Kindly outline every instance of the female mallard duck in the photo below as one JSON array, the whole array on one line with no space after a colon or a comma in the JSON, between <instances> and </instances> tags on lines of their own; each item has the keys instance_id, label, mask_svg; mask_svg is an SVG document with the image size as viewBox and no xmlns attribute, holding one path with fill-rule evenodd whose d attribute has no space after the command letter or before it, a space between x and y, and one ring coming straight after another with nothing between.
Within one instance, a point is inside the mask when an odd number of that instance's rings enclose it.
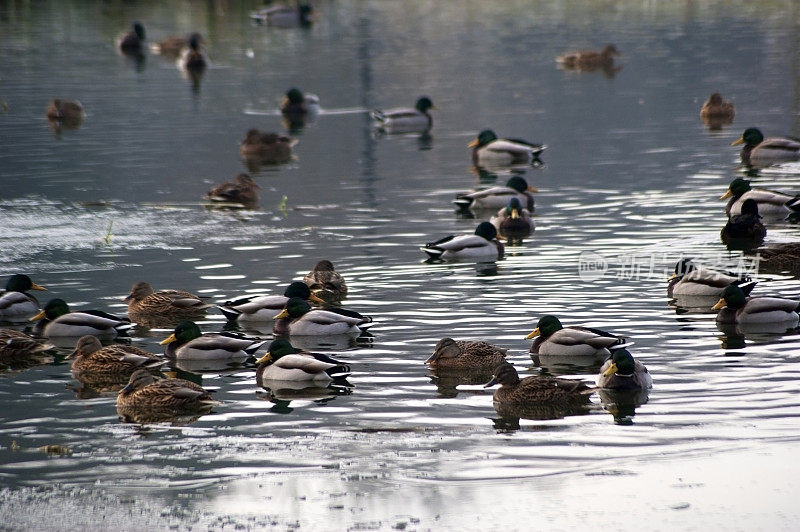
<instances>
[{"instance_id":1,"label":"female mallard duck","mask_svg":"<svg viewBox=\"0 0 800 532\"><path fill-rule=\"evenodd\" d=\"M267 353L257 361L256 381L260 386L264 386L264 381L270 380L287 381L296 381L329 382L335 379L346 378L351 372L349 366L326 355L307 352L293 347L290 342L284 339L276 339L269 345Z\"/></svg>"},{"instance_id":2,"label":"female mallard duck","mask_svg":"<svg viewBox=\"0 0 800 532\"><path fill-rule=\"evenodd\" d=\"M709 96L707 100L702 106L700 112L700 117L705 121L711 121L725 123L732 123L735 114L734 105L728 100L724 100L720 93L714 92Z\"/></svg>"},{"instance_id":3,"label":"female mallard duck","mask_svg":"<svg viewBox=\"0 0 800 532\"><path fill-rule=\"evenodd\" d=\"M564 68L578 70L593 70L601 68L613 68L614 61L614 57L622 55L613 44L606 44L600 51L592 50L583 50L568 52L557 57L556 61Z\"/></svg>"},{"instance_id":4,"label":"female mallard duck","mask_svg":"<svg viewBox=\"0 0 800 532\"><path fill-rule=\"evenodd\" d=\"M251 13L251 19L258 23L282 28L301 27L307 27L311 25L313 21L313 6L308 3L304 3L294 6L275 6L262 9L256 12Z\"/></svg>"},{"instance_id":5,"label":"female mallard duck","mask_svg":"<svg viewBox=\"0 0 800 532\"><path fill-rule=\"evenodd\" d=\"M249 174L241 173L234 178L232 182L225 182L214 186L207 192L206 196L211 202L239 203L245 205L252 205L258 202L258 192L261 188L252 178Z\"/></svg>"},{"instance_id":6,"label":"female mallard duck","mask_svg":"<svg viewBox=\"0 0 800 532\"><path fill-rule=\"evenodd\" d=\"M27 294L27 290L35 290L44 291L47 289L32 282L29 276L22 274L15 274L8 279L4 292L0 294L0 319L5 320L12 320L18 318L26 319L30 316L39 312L39 303L37 299L31 295Z\"/></svg>"},{"instance_id":7,"label":"female mallard duck","mask_svg":"<svg viewBox=\"0 0 800 532\"><path fill-rule=\"evenodd\" d=\"M140 281L133 285L130 294L123 299L127 302L129 315L160 315L177 317L182 316L196 316L203 313L210 306L201 297L185 291L168 289L156 291L146 282Z\"/></svg>"},{"instance_id":8,"label":"female mallard duck","mask_svg":"<svg viewBox=\"0 0 800 532\"><path fill-rule=\"evenodd\" d=\"M496 186L484 189L477 190L470 192L457 194L454 202L460 209L490 209L494 210L506 207L511 198L516 197L520 202L520 204L530 212L534 212L534 198L533 193L538 192L536 188L529 186L527 182L523 177L516 175L509 178L505 186Z\"/></svg>"},{"instance_id":9,"label":"female mallard duck","mask_svg":"<svg viewBox=\"0 0 800 532\"><path fill-rule=\"evenodd\" d=\"M284 309L276 316L273 332L277 335L304 335L315 336L326 335L359 334L370 326L371 319L356 313L342 313L336 309L325 310L319 309L312 310L307 302L294 296L288 300Z\"/></svg>"},{"instance_id":10,"label":"female mallard duck","mask_svg":"<svg viewBox=\"0 0 800 532\"><path fill-rule=\"evenodd\" d=\"M74 100L52 99L46 109L46 116L48 120L75 124L80 123L83 119L84 115L84 111L80 102Z\"/></svg>"},{"instance_id":11,"label":"female mallard duck","mask_svg":"<svg viewBox=\"0 0 800 532\"><path fill-rule=\"evenodd\" d=\"M292 147L297 143L296 139L274 133L262 132L257 129L249 129L241 143L240 148L241 155L246 159L253 159L266 164L275 164L289 162L292 158Z\"/></svg>"},{"instance_id":12,"label":"female mallard duck","mask_svg":"<svg viewBox=\"0 0 800 532\"><path fill-rule=\"evenodd\" d=\"M720 299L712 309L721 311L717 314L716 322L722 324L746 324L791 323L798 324L798 310L800 310L800 302L790 299L774 297L746 297L745 293L736 285L732 285L725 288Z\"/></svg>"},{"instance_id":13,"label":"female mallard duck","mask_svg":"<svg viewBox=\"0 0 800 532\"><path fill-rule=\"evenodd\" d=\"M280 105L280 112L284 115L292 117L296 117L305 116L311 114L315 114L319 112L319 99L316 95L310 94L305 94L297 88L290 88L287 92Z\"/></svg>"},{"instance_id":14,"label":"female mallard duck","mask_svg":"<svg viewBox=\"0 0 800 532\"><path fill-rule=\"evenodd\" d=\"M757 249L759 269L771 271L788 271L795 275L800 275L800 243L796 242L777 244L769 247Z\"/></svg>"},{"instance_id":15,"label":"female mallard duck","mask_svg":"<svg viewBox=\"0 0 800 532\"><path fill-rule=\"evenodd\" d=\"M732 143L732 146L744 144L740 154L742 163L749 166L767 166L773 164L800 159L800 139L784 137L770 137L765 139L761 131L756 128L747 128L740 138Z\"/></svg>"},{"instance_id":16,"label":"female mallard duck","mask_svg":"<svg viewBox=\"0 0 800 532\"><path fill-rule=\"evenodd\" d=\"M216 403L207 390L192 382L182 379L157 377L145 369L138 369L132 373L127 385L119 391L116 403L118 408L147 409L167 409L175 411L190 411L210 409Z\"/></svg>"},{"instance_id":17,"label":"female mallard duck","mask_svg":"<svg viewBox=\"0 0 800 532\"><path fill-rule=\"evenodd\" d=\"M190 47L190 41L194 38L198 44L198 45L203 44L203 37L198 33L193 33L187 36L170 36L150 45L151 52L157 55L162 55L174 58L177 58L186 48Z\"/></svg>"},{"instance_id":18,"label":"female mallard duck","mask_svg":"<svg viewBox=\"0 0 800 532\"><path fill-rule=\"evenodd\" d=\"M197 71L205 69L207 62L206 58L200 48L200 38L199 34L194 33L189 38L187 47L182 50L180 57L178 60L178 65L181 69Z\"/></svg>"},{"instance_id":19,"label":"female mallard duck","mask_svg":"<svg viewBox=\"0 0 800 532\"><path fill-rule=\"evenodd\" d=\"M467 145L472 149L472 161L474 165L479 166L506 165L525 164L539 161L539 156L546 146L519 139L499 139L493 130L487 129L480 132L476 138Z\"/></svg>"},{"instance_id":20,"label":"female mallard duck","mask_svg":"<svg viewBox=\"0 0 800 532\"><path fill-rule=\"evenodd\" d=\"M376 123L378 128L388 133L401 133L424 132L429 131L432 127L432 117L428 111L436 108L430 98L423 96L418 99L414 108L400 108L384 111L377 109L371 111L371 116Z\"/></svg>"},{"instance_id":21,"label":"female mallard duck","mask_svg":"<svg viewBox=\"0 0 800 532\"><path fill-rule=\"evenodd\" d=\"M130 319L118 317L98 310L86 310L71 312L68 305L64 300L56 298L49 301L42 311L32 317L29 321L37 321L33 328L34 335L46 337L80 337L86 335L90 335L106 337L116 337L120 329L130 328Z\"/></svg>"},{"instance_id":22,"label":"female mallard duck","mask_svg":"<svg viewBox=\"0 0 800 532\"><path fill-rule=\"evenodd\" d=\"M507 206L499 210L496 215L489 220L495 227L501 235L506 236L528 235L533 229L534 223L529 210L522 207L520 200L516 197L512 197L509 201Z\"/></svg>"},{"instance_id":23,"label":"female mallard duck","mask_svg":"<svg viewBox=\"0 0 800 532\"><path fill-rule=\"evenodd\" d=\"M684 258L676 263L674 274L669 278L668 291L668 297L689 296L720 296L724 288L732 284L738 284L748 295L757 284L748 276L713 270L696 265L691 258Z\"/></svg>"},{"instance_id":24,"label":"female mallard duck","mask_svg":"<svg viewBox=\"0 0 800 532\"><path fill-rule=\"evenodd\" d=\"M482 341L461 340L457 341L450 338L443 338L436 345L433 353L425 362L431 369L454 370L480 370L493 369L505 361L507 350Z\"/></svg>"},{"instance_id":25,"label":"female mallard duck","mask_svg":"<svg viewBox=\"0 0 800 532\"><path fill-rule=\"evenodd\" d=\"M217 307L225 316L228 320L235 321L257 322L272 321L277 313L284 309L289 299L295 297L322 304L324 301L312 293L308 285L304 282L296 281L288 285L283 295L259 296L249 296L226 302Z\"/></svg>"},{"instance_id":26,"label":"female mallard duck","mask_svg":"<svg viewBox=\"0 0 800 532\"><path fill-rule=\"evenodd\" d=\"M726 206L726 214L730 216L742 213L742 204L748 199L754 199L758 205L758 211L762 216L777 217L785 217L793 212L800 212L800 195L791 195L761 188L751 187L750 181L742 178L736 178L731 182L727 191L719 199L726 199L730 198Z\"/></svg>"},{"instance_id":27,"label":"female mallard duck","mask_svg":"<svg viewBox=\"0 0 800 532\"><path fill-rule=\"evenodd\" d=\"M547 315L538 320L536 329L526 336L526 340L537 337L531 347L530 352L542 356L552 355L559 356L608 356L610 347L625 343L623 338L598 329L582 327L563 327L560 321L555 316Z\"/></svg>"},{"instance_id":28,"label":"female mallard duck","mask_svg":"<svg viewBox=\"0 0 800 532\"><path fill-rule=\"evenodd\" d=\"M625 348L620 348L612 351L611 355L605 362L601 368L597 381L597 388L617 390L639 390L652 388L652 379L646 367L640 362L634 359L632 355Z\"/></svg>"},{"instance_id":29,"label":"female mallard duck","mask_svg":"<svg viewBox=\"0 0 800 532\"><path fill-rule=\"evenodd\" d=\"M339 302L347 296L348 290L344 278L336 271L331 261L327 260L320 260L309 273L303 277L303 281L310 289L313 294L325 302L334 303Z\"/></svg>"},{"instance_id":30,"label":"female mallard duck","mask_svg":"<svg viewBox=\"0 0 800 532\"><path fill-rule=\"evenodd\" d=\"M495 369L493 378L483 386L487 388L499 383L502 387L495 391L493 398L495 403L520 406L539 403L549 403L553 404L570 403L584 404L589 402L589 396L596 390L579 380L566 379L547 376L531 376L520 379L516 369L509 362L504 362Z\"/></svg>"},{"instance_id":31,"label":"female mallard duck","mask_svg":"<svg viewBox=\"0 0 800 532\"><path fill-rule=\"evenodd\" d=\"M111 378L122 377L126 378L139 368L156 369L166 364L166 360L137 347L118 344L111 345L104 347L95 336L88 335L82 337L78 340L75 350L65 358L73 361L72 368L72 374L90 374L95 377Z\"/></svg>"},{"instance_id":32,"label":"female mallard duck","mask_svg":"<svg viewBox=\"0 0 800 532\"><path fill-rule=\"evenodd\" d=\"M132 30L121 35L117 40L117 45L120 51L127 54L141 54L143 43L145 39L145 33L143 25L137 21L132 24Z\"/></svg>"},{"instance_id":33,"label":"female mallard duck","mask_svg":"<svg viewBox=\"0 0 800 532\"><path fill-rule=\"evenodd\" d=\"M38 339L33 338L22 332L12 329L4 328L0 330L0 360L5 362L29 357L32 355L54 349L53 345L45 343Z\"/></svg>"},{"instance_id":34,"label":"female mallard duck","mask_svg":"<svg viewBox=\"0 0 800 532\"><path fill-rule=\"evenodd\" d=\"M742 245L746 247L754 247L760 244L764 239L767 232L766 228L761 221L757 202L753 199L747 199L742 203L741 212L740 214L729 217L728 221L721 231L721 239L724 244L731 246L737 246Z\"/></svg>"},{"instance_id":35,"label":"female mallard duck","mask_svg":"<svg viewBox=\"0 0 800 532\"><path fill-rule=\"evenodd\" d=\"M450 235L434 242L428 243L420 249L431 259L447 259L456 260L460 259L473 260L482 259L492 261L502 258L504 254L504 246L497 238L497 230L490 222L480 222L473 235L462 235L458 236Z\"/></svg>"},{"instance_id":36,"label":"female mallard duck","mask_svg":"<svg viewBox=\"0 0 800 532\"><path fill-rule=\"evenodd\" d=\"M160 345L167 345L165 352L167 357L180 360L211 360L244 359L250 357L266 342L259 339L249 338L231 333L215 333L203 334L198 325L191 321L185 321L178 324L172 335L160 342Z\"/></svg>"}]
</instances>

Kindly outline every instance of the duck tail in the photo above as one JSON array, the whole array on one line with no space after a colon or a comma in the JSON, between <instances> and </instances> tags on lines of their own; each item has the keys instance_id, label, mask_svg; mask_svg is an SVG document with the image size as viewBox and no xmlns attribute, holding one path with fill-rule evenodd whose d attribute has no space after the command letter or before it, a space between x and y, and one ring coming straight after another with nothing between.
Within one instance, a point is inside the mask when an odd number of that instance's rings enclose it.
<instances>
[{"instance_id":1,"label":"duck tail","mask_svg":"<svg viewBox=\"0 0 800 532\"><path fill-rule=\"evenodd\" d=\"M747 297L750 294L757 283L757 281L753 281L748 277L737 281L731 284L739 286Z\"/></svg>"},{"instance_id":2,"label":"duck tail","mask_svg":"<svg viewBox=\"0 0 800 532\"><path fill-rule=\"evenodd\" d=\"M457 196L453 202L460 210L465 211L469 209L472 204L474 200L471 198L463 196Z\"/></svg>"},{"instance_id":3,"label":"duck tail","mask_svg":"<svg viewBox=\"0 0 800 532\"><path fill-rule=\"evenodd\" d=\"M227 307L218 305L215 307L225 316L228 321L236 321L238 317L243 313L231 307Z\"/></svg>"},{"instance_id":4,"label":"duck tail","mask_svg":"<svg viewBox=\"0 0 800 532\"><path fill-rule=\"evenodd\" d=\"M386 121L386 115L383 111L378 109L375 109L370 111L370 115L372 119L378 122L382 123Z\"/></svg>"},{"instance_id":5,"label":"duck tail","mask_svg":"<svg viewBox=\"0 0 800 532\"><path fill-rule=\"evenodd\" d=\"M800 212L800 195L796 195L792 200L787 201L785 205L794 212Z\"/></svg>"},{"instance_id":6,"label":"duck tail","mask_svg":"<svg viewBox=\"0 0 800 532\"><path fill-rule=\"evenodd\" d=\"M329 368L324 372L334 379L345 379L351 374L351 370L349 365L343 364L339 364L339 365Z\"/></svg>"}]
</instances>

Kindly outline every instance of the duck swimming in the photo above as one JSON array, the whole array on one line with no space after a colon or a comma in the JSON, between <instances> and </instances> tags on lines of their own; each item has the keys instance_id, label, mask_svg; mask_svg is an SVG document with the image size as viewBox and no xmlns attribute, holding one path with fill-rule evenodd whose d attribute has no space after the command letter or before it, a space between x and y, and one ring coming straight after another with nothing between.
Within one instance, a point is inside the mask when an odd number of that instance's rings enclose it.
<instances>
[{"instance_id":1,"label":"duck swimming","mask_svg":"<svg viewBox=\"0 0 800 532\"><path fill-rule=\"evenodd\" d=\"M504 256L504 246L497 238L497 230L490 222L481 222L472 235L447 236L434 242L428 243L419 249L428 255L429 259L452 259L477 260L481 259L491 261L498 260Z\"/></svg>"},{"instance_id":2,"label":"duck swimming","mask_svg":"<svg viewBox=\"0 0 800 532\"><path fill-rule=\"evenodd\" d=\"M244 173L240 173L230 182L225 182L214 186L207 192L206 197L213 202L236 203L244 205L253 205L258 202L258 192L261 188L252 178L249 174Z\"/></svg>"},{"instance_id":3,"label":"duck swimming","mask_svg":"<svg viewBox=\"0 0 800 532\"><path fill-rule=\"evenodd\" d=\"M80 337L86 335L91 335L105 337L116 337L120 330L129 328L131 324L129 319L118 317L98 310L87 310L71 312L68 305L64 300L57 298L49 301L42 311L29 319L36 322L33 331L35 335L45 337Z\"/></svg>"},{"instance_id":4,"label":"duck swimming","mask_svg":"<svg viewBox=\"0 0 800 532\"><path fill-rule=\"evenodd\" d=\"M507 349L500 348L484 341L460 340L456 341L451 338L444 338L437 342L433 353L425 362L431 369L454 370L480 370L493 369L505 361Z\"/></svg>"},{"instance_id":5,"label":"duck swimming","mask_svg":"<svg viewBox=\"0 0 800 532\"><path fill-rule=\"evenodd\" d=\"M138 55L142 53L142 49L145 38L145 33L143 25L137 21L132 24L132 29L118 37L117 42L117 46L122 53Z\"/></svg>"},{"instance_id":6,"label":"duck swimming","mask_svg":"<svg viewBox=\"0 0 800 532\"><path fill-rule=\"evenodd\" d=\"M732 285L725 288L720 299L712 309L719 310L716 319L717 323L724 324L747 324L798 323L798 310L800 310L800 301L776 297L747 297L743 291L736 285Z\"/></svg>"},{"instance_id":7,"label":"duck swimming","mask_svg":"<svg viewBox=\"0 0 800 532\"><path fill-rule=\"evenodd\" d=\"M732 123L735 115L734 105L728 100L724 100L720 93L714 92L708 98L701 108L700 112L700 116L703 122L713 128L718 128L723 125Z\"/></svg>"},{"instance_id":8,"label":"duck swimming","mask_svg":"<svg viewBox=\"0 0 800 532\"><path fill-rule=\"evenodd\" d=\"M296 297L317 303L325 302L312 293L308 285L304 282L296 281L287 286L283 295L253 296L248 296L225 302L217 307L225 316L229 320L235 320L247 322L273 321L276 314L283 310L290 298Z\"/></svg>"},{"instance_id":9,"label":"duck swimming","mask_svg":"<svg viewBox=\"0 0 800 532\"><path fill-rule=\"evenodd\" d=\"M743 144L740 154L742 163L749 166L762 167L783 162L800 160L800 139L788 137L770 137L765 139L761 131L756 128L748 128L743 132L742 136L731 144L733 146Z\"/></svg>"},{"instance_id":10,"label":"duck swimming","mask_svg":"<svg viewBox=\"0 0 800 532\"><path fill-rule=\"evenodd\" d=\"M499 138L493 130L487 129L480 132L474 140L467 145L472 149L472 161L475 166L486 166L527 164L539 161L539 156L546 146L519 139L507 139Z\"/></svg>"},{"instance_id":11,"label":"duck swimming","mask_svg":"<svg viewBox=\"0 0 800 532\"><path fill-rule=\"evenodd\" d=\"M321 309L311 309L307 302L294 296L288 300L284 309L276 316L273 331L275 335L298 335L319 336L326 335L359 334L370 326L372 320L357 313L344 313L338 312L334 309L325 310Z\"/></svg>"},{"instance_id":12,"label":"duck swimming","mask_svg":"<svg viewBox=\"0 0 800 532\"><path fill-rule=\"evenodd\" d=\"M0 320L12 320L19 319L26 320L31 316L39 313L39 302L35 297L27 293L30 290L47 291L45 288L33 282L30 277L24 274L15 274L8 279L4 292L0 293Z\"/></svg>"},{"instance_id":13,"label":"duck swimming","mask_svg":"<svg viewBox=\"0 0 800 532\"><path fill-rule=\"evenodd\" d=\"M688 296L712 296L719 297L724 289L731 284L737 284L746 294L750 293L757 283L748 276L713 270L695 264L691 258L683 258L675 265L675 273L670 277L667 292L669 297Z\"/></svg>"},{"instance_id":14,"label":"duck swimming","mask_svg":"<svg viewBox=\"0 0 800 532\"><path fill-rule=\"evenodd\" d=\"M573 403L584 404L589 402L589 397L595 390L579 380L566 379L547 376L531 376L520 379L516 369L509 362L504 362L495 369L493 378L484 385L485 389L500 383L502 387L495 391L493 401L500 404L522 406L530 404L547 403L554 404Z\"/></svg>"},{"instance_id":15,"label":"duck swimming","mask_svg":"<svg viewBox=\"0 0 800 532\"><path fill-rule=\"evenodd\" d=\"M575 70L588 71L604 68L613 68L614 64L614 57L622 55L613 44L606 44L600 51L588 49L568 52L557 57L556 62L560 64L563 68Z\"/></svg>"},{"instance_id":16,"label":"duck swimming","mask_svg":"<svg viewBox=\"0 0 800 532\"><path fill-rule=\"evenodd\" d=\"M310 94L305 94L297 88L290 88L287 92L280 105L280 111L283 115L287 115L291 117L297 117L312 114L317 114L319 111L319 99L316 95Z\"/></svg>"},{"instance_id":17,"label":"duck swimming","mask_svg":"<svg viewBox=\"0 0 800 532\"><path fill-rule=\"evenodd\" d=\"M240 145L240 154L246 159L252 159L265 164L276 164L288 162L292 159L292 147L297 143L296 139L274 133L266 132L262 132L257 129L249 129Z\"/></svg>"},{"instance_id":18,"label":"duck swimming","mask_svg":"<svg viewBox=\"0 0 800 532\"><path fill-rule=\"evenodd\" d=\"M530 212L534 211L534 193L539 191L535 188L530 186L523 177L516 175L509 178L505 186L498 186L457 194L454 203L461 209L490 209L494 210L507 207L510 199L515 197L520 201L520 205Z\"/></svg>"},{"instance_id":19,"label":"duck swimming","mask_svg":"<svg viewBox=\"0 0 800 532\"><path fill-rule=\"evenodd\" d=\"M534 224L529 211L523 207L518 197L512 197L505 208L500 209L495 216L490 219L490 224L491 222L502 236L527 236L533 230Z\"/></svg>"},{"instance_id":20,"label":"duck swimming","mask_svg":"<svg viewBox=\"0 0 800 532\"><path fill-rule=\"evenodd\" d=\"M433 122L429 110L436 109L431 99L423 95L416 102L414 108L400 108L384 111L377 109L371 111L371 116L379 128L388 133L398 133L427 132L432 128Z\"/></svg>"},{"instance_id":21,"label":"duck swimming","mask_svg":"<svg viewBox=\"0 0 800 532\"><path fill-rule=\"evenodd\" d=\"M303 281L315 296L328 303L336 303L347 297L348 290L345 280L342 275L335 271L334 266L330 260L323 259L318 262L311 271L303 277Z\"/></svg>"},{"instance_id":22,"label":"duck swimming","mask_svg":"<svg viewBox=\"0 0 800 532\"><path fill-rule=\"evenodd\" d=\"M736 178L731 182L727 191L719 199L729 199L726 208L726 214L729 216L741 214L743 202L752 198L758 204L758 213L763 216L783 218L794 212L800 212L800 194L793 195L751 186L750 181L742 178Z\"/></svg>"},{"instance_id":23,"label":"duck swimming","mask_svg":"<svg viewBox=\"0 0 800 532\"><path fill-rule=\"evenodd\" d=\"M172 335L160 342L161 345L167 345L165 352L167 357L180 360L207 360L246 359L253 355L265 342L259 339L245 337L241 335L216 333L203 334L197 324L191 321L185 321L178 324Z\"/></svg>"},{"instance_id":24,"label":"duck swimming","mask_svg":"<svg viewBox=\"0 0 800 532\"><path fill-rule=\"evenodd\" d=\"M157 377L145 369L137 369L130 377L128 384L119 391L116 402L118 409L149 409L168 410L176 412L206 410L218 403L212 399L208 391L195 383L182 379Z\"/></svg>"},{"instance_id":25,"label":"duck swimming","mask_svg":"<svg viewBox=\"0 0 800 532\"><path fill-rule=\"evenodd\" d=\"M149 283L141 281L134 284L128 296L124 298L128 305L128 315L161 315L177 317L182 316L196 316L203 313L210 306L201 297L185 291L169 289L154 291Z\"/></svg>"},{"instance_id":26,"label":"duck swimming","mask_svg":"<svg viewBox=\"0 0 800 532\"><path fill-rule=\"evenodd\" d=\"M94 378L103 377L121 377L126 379L139 368L156 369L164 365L167 361L153 354L134 346L115 344L104 347L96 336L86 335L79 339L74 351L65 360L73 360L71 371L75 374L91 374Z\"/></svg>"},{"instance_id":27,"label":"duck swimming","mask_svg":"<svg viewBox=\"0 0 800 532\"><path fill-rule=\"evenodd\" d=\"M200 48L200 38L199 34L193 33L189 38L187 47L182 50L178 63L179 68L186 70L199 71L205 69L208 63L206 58Z\"/></svg>"},{"instance_id":28,"label":"duck swimming","mask_svg":"<svg viewBox=\"0 0 800 532\"><path fill-rule=\"evenodd\" d=\"M767 232L766 228L761 221L762 218L759 213L757 202L753 199L747 199L742 203L741 214L731 216L726 224L721 231L721 241L727 245L738 247L757 247L764 239Z\"/></svg>"},{"instance_id":29,"label":"duck swimming","mask_svg":"<svg viewBox=\"0 0 800 532\"><path fill-rule=\"evenodd\" d=\"M616 390L639 390L652 388L652 379L646 367L640 362L634 359L627 349L621 348L612 351L611 355L605 362L601 368L597 381L597 388Z\"/></svg>"},{"instance_id":30,"label":"duck swimming","mask_svg":"<svg viewBox=\"0 0 800 532\"><path fill-rule=\"evenodd\" d=\"M623 338L598 329L574 326L564 327L556 316L546 315L539 319L536 329L526 336L526 339L536 338L529 352L543 356L553 355L558 356L585 356L610 355L609 347L622 344L626 341Z\"/></svg>"},{"instance_id":31,"label":"duck swimming","mask_svg":"<svg viewBox=\"0 0 800 532\"><path fill-rule=\"evenodd\" d=\"M264 386L264 381L272 380L283 381L328 383L336 379L346 378L351 372L349 366L324 354L306 352L293 347L290 342L284 339L276 339L269 345L267 353L257 361L256 380L259 385Z\"/></svg>"}]
</instances>

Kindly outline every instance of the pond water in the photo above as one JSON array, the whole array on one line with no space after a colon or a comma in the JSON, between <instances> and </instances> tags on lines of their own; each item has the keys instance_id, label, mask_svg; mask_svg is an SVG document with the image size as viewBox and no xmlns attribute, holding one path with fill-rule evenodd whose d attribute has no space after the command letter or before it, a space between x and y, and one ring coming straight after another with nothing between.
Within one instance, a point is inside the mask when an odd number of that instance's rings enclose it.
<instances>
[{"instance_id":1,"label":"pond water","mask_svg":"<svg viewBox=\"0 0 800 532\"><path fill-rule=\"evenodd\" d=\"M794 2L392 2L332 0L317 3L312 27L286 29L253 25L248 16L259 2L20 2L0 7L1 179L0 278L22 271L73 307L125 313L122 299L135 281L187 290L221 301L246 293L274 293L327 257L349 282L346 306L375 318L369 337L324 348L353 366L352 390L326 399L274 402L255 383L253 365L186 376L214 390L220 405L193 422L142 425L118 421L114 393L81 394L62 354L39 366L0 373L0 502L4 528L287 528L320 529L566 528L598 526L670 528L794 528L798 518L800 336L795 332L744 335L719 331L709 310L676 310L666 297L666 277L682 255L727 268L753 265L718 239L726 218L720 196L740 170L733 142L750 125L772 134L800 135L799 8ZM440 337L484 339L509 349L509 357L522 374L537 374L525 337L544 313L625 335L656 381L647 401L632 412L618 413L595 396L588 414L552 420L501 420L492 407L491 389L434 379L423 364ZM483 128L544 143L543 166L516 169L537 189L534 233L495 264L427 263L417 247L447 234L472 232L478 220L454 212L455 193L505 181L511 173L472 170L467 143ZM320 95L322 112L298 131L295 161L252 173L263 190L253 210L210 210L201 197L213 185L246 170L237 145L249 127L286 132L275 108L291 85ZM113 41L134 20L142 20L150 40L197 30L204 38L211 65L194 85L171 62L148 52L138 63L116 53ZM379 135L371 127L368 110L409 105L425 93L437 106L431 135ZM608 43L622 51L616 75L560 71L553 60L560 52ZM80 99L87 113L80 129L52 132L43 111L52 97ZM709 132L697 116L703 100L717 89L737 105L734 124ZM760 171L751 177L760 186L800 192L800 172L790 167ZM798 297L800 282L789 275L759 272L756 293ZM137 327L131 343L158 353L168 330ZM767 243L796 240L796 224L769 221ZM594 381L597 367L551 367L544 370ZM580 275L580 258L601 258L608 267L602 275ZM226 320L213 310L201 324L205 331L219 331ZM65 445L72 454L50 457L37 449L44 445ZM269 338L270 326L245 330Z\"/></svg>"}]
</instances>

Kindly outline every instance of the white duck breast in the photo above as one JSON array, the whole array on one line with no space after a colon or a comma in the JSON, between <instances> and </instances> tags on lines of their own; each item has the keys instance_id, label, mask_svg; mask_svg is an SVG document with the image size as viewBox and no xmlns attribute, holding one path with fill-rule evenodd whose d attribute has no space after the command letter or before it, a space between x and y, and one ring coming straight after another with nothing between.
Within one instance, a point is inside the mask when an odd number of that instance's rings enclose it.
<instances>
[{"instance_id":1,"label":"white duck breast","mask_svg":"<svg viewBox=\"0 0 800 532\"><path fill-rule=\"evenodd\" d=\"M352 317L324 310L311 310L300 317L292 321L288 326L290 334L299 335L326 335L349 334L358 334L362 331L357 325L363 322L363 318Z\"/></svg>"},{"instance_id":2,"label":"white duck breast","mask_svg":"<svg viewBox=\"0 0 800 532\"><path fill-rule=\"evenodd\" d=\"M39 304L30 296L22 292L11 291L0 294L0 317L21 317L34 315L39 312Z\"/></svg>"},{"instance_id":3,"label":"white duck breast","mask_svg":"<svg viewBox=\"0 0 800 532\"><path fill-rule=\"evenodd\" d=\"M341 366L340 365L319 360L310 355L294 354L285 355L275 361L266 368L262 375L262 380L303 381L328 382L334 379L325 371Z\"/></svg>"},{"instance_id":4,"label":"white duck breast","mask_svg":"<svg viewBox=\"0 0 800 532\"><path fill-rule=\"evenodd\" d=\"M167 355L178 359L191 360L211 360L234 359L243 359L247 358L264 343L246 339L241 339L215 334L207 334L190 341L174 349L174 351L167 350Z\"/></svg>"},{"instance_id":5,"label":"white duck breast","mask_svg":"<svg viewBox=\"0 0 800 532\"><path fill-rule=\"evenodd\" d=\"M472 200L470 207L474 209L498 209L506 207L511 198L516 197L525 209L532 210L534 205L534 195L530 192L519 192L512 188L504 186L496 186L466 194L460 194L456 201L457 204L461 198L467 198Z\"/></svg>"},{"instance_id":6,"label":"white duck breast","mask_svg":"<svg viewBox=\"0 0 800 532\"><path fill-rule=\"evenodd\" d=\"M115 336L119 333L115 328L125 325L130 325L126 322L80 312L70 312L70 313L60 316L44 325L44 331L36 331L41 335L48 337L62 336L67 337L77 337L86 335L103 336Z\"/></svg>"},{"instance_id":7,"label":"white duck breast","mask_svg":"<svg viewBox=\"0 0 800 532\"><path fill-rule=\"evenodd\" d=\"M619 337L603 336L587 330L577 328L567 327L557 331L544 340L539 346L538 355L586 356L606 355L610 354L607 348L620 342Z\"/></svg>"},{"instance_id":8,"label":"white duck breast","mask_svg":"<svg viewBox=\"0 0 800 532\"><path fill-rule=\"evenodd\" d=\"M499 254L498 246L494 242L477 235L461 235L444 242L436 243L434 248L419 248L433 258L484 258L497 259Z\"/></svg>"}]
</instances>

